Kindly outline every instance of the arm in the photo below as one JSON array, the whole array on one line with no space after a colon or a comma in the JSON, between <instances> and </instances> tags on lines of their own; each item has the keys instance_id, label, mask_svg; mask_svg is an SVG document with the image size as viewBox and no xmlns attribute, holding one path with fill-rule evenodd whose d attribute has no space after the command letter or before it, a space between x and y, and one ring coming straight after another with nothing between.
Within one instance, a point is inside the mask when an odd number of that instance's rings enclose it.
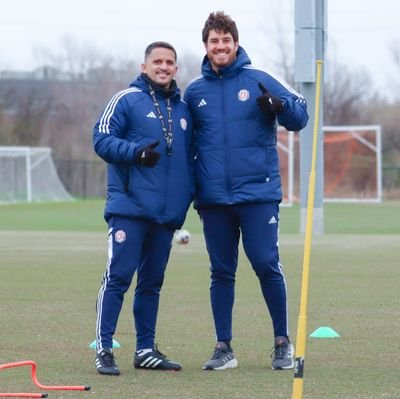
<instances>
[{"instance_id":1,"label":"arm","mask_svg":"<svg viewBox=\"0 0 400 399\"><path fill-rule=\"evenodd\" d=\"M140 146L134 142L130 142L125 139L125 132L128 127L127 104L124 97L117 94L110 101L101 115L93 130L93 143L95 152L104 160L109 163L133 163L135 160L136 153Z\"/></svg>"},{"instance_id":2,"label":"arm","mask_svg":"<svg viewBox=\"0 0 400 399\"><path fill-rule=\"evenodd\" d=\"M301 96L297 96L293 94L289 93L289 95L287 96L280 97L284 105L282 111L277 116L278 123L283 126L290 131L299 131L304 128L307 124L308 120L307 106L305 98Z\"/></svg>"}]
</instances>

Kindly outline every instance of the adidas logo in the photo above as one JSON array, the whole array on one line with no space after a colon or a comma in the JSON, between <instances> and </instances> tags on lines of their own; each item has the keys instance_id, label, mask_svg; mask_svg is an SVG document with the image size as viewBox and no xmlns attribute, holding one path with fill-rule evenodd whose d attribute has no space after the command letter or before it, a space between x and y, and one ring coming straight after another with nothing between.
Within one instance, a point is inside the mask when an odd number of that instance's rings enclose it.
<instances>
[{"instance_id":1,"label":"adidas logo","mask_svg":"<svg viewBox=\"0 0 400 399\"><path fill-rule=\"evenodd\" d=\"M277 222L276 218L274 217L276 216L272 216L269 221L268 224L276 224Z\"/></svg>"},{"instance_id":2,"label":"adidas logo","mask_svg":"<svg viewBox=\"0 0 400 399\"><path fill-rule=\"evenodd\" d=\"M207 102L203 99L202 98L198 105L198 107L201 107L207 105Z\"/></svg>"},{"instance_id":3,"label":"adidas logo","mask_svg":"<svg viewBox=\"0 0 400 399\"><path fill-rule=\"evenodd\" d=\"M151 112L147 114L147 118L157 118L153 111L151 111Z\"/></svg>"}]
</instances>

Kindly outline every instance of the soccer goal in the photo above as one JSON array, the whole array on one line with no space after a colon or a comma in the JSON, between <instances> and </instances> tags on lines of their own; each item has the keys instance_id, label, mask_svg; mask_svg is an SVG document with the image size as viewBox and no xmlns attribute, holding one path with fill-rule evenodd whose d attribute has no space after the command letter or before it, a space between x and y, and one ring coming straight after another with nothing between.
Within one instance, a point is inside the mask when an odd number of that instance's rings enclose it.
<instances>
[{"instance_id":1,"label":"soccer goal","mask_svg":"<svg viewBox=\"0 0 400 399\"><path fill-rule=\"evenodd\" d=\"M382 168L381 145L381 126L373 125L367 126L327 126L323 128L324 136L324 202L382 202Z\"/></svg>"},{"instance_id":2,"label":"soccer goal","mask_svg":"<svg viewBox=\"0 0 400 399\"><path fill-rule=\"evenodd\" d=\"M54 165L51 153L51 149L46 147L0 147L0 203L28 202L51 201L72 201L73 197L68 193L60 180Z\"/></svg>"},{"instance_id":3,"label":"soccer goal","mask_svg":"<svg viewBox=\"0 0 400 399\"><path fill-rule=\"evenodd\" d=\"M368 125L366 126L327 126L323 128L324 183L324 202L382 202L382 166L381 143L381 127L377 125ZM282 205L289 206L299 201L300 193L300 155L299 134L279 128L278 133L278 148L282 181L283 200Z\"/></svg>"}]
</instances>

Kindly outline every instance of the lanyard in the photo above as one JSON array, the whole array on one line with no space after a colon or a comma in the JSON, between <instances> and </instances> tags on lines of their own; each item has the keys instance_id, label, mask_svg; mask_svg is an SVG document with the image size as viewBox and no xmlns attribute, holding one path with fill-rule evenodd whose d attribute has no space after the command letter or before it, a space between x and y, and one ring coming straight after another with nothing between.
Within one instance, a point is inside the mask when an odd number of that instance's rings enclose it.
<instances>
[{"instance_id":1,"label":"lanyard","mask_svg":"<svg viewBox=\"0 0 400 399\"><path fill-rule=\"evenodd\" d=\"M170 98L167 98L166 101L168 117L168 129L166 128L163 114L162 114L160 106L156 98L154 89L149 85L150 90L150 94L152 98L155 107L160 121L162 126L163 133L167 146L167 155L171 155L172 153L173 132L172 131L172 117L171 113L172 109L171 105Z\"/></svg>"}]
</instances>

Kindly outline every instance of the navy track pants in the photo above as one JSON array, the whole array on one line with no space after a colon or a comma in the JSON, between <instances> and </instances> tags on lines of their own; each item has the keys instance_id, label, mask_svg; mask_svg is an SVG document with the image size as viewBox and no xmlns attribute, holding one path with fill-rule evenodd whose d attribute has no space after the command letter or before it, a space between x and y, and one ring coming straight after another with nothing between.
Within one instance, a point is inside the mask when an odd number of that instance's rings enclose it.
<instances>
[{"instance_id":1,"label":"navy track pants","mask_svg":"<svg viewBox=\"0 0 400 399\"><path fill-rule=\"evenodd\" d=\"M211 281L210 292L212 312L218 341L230 341L232 337L232 315L235 293L235 279L238 262L238 246L241 233L244 250L258 278L264 299L272 320L274 336L288 336L288 318L286 288L286 283L279 257L278 245L279 203L255 203L253 204L229 205L200 209L199 213L203 223L204 234L211 265Z\"/></svg>"},{"instance_id":2,"label":"navy track pants","mask_svg":"<svg viewBox=\"0 0 400 399\"><path fill-rule=\"evenodd\" d=\"M98 295L96 306L97 311L96 334L96 349L111 348L113 336L115 332L125 293L129 288L135 272L137 271L137 283L133 303L133 313L136 332L136 350L148 348L154 348L155 335L160 293L171 248L174 230L162 225L146 220L120 217L114 217L109 220L108 249L108 260L106 269Z\"/></svg>"}]
</instances>

